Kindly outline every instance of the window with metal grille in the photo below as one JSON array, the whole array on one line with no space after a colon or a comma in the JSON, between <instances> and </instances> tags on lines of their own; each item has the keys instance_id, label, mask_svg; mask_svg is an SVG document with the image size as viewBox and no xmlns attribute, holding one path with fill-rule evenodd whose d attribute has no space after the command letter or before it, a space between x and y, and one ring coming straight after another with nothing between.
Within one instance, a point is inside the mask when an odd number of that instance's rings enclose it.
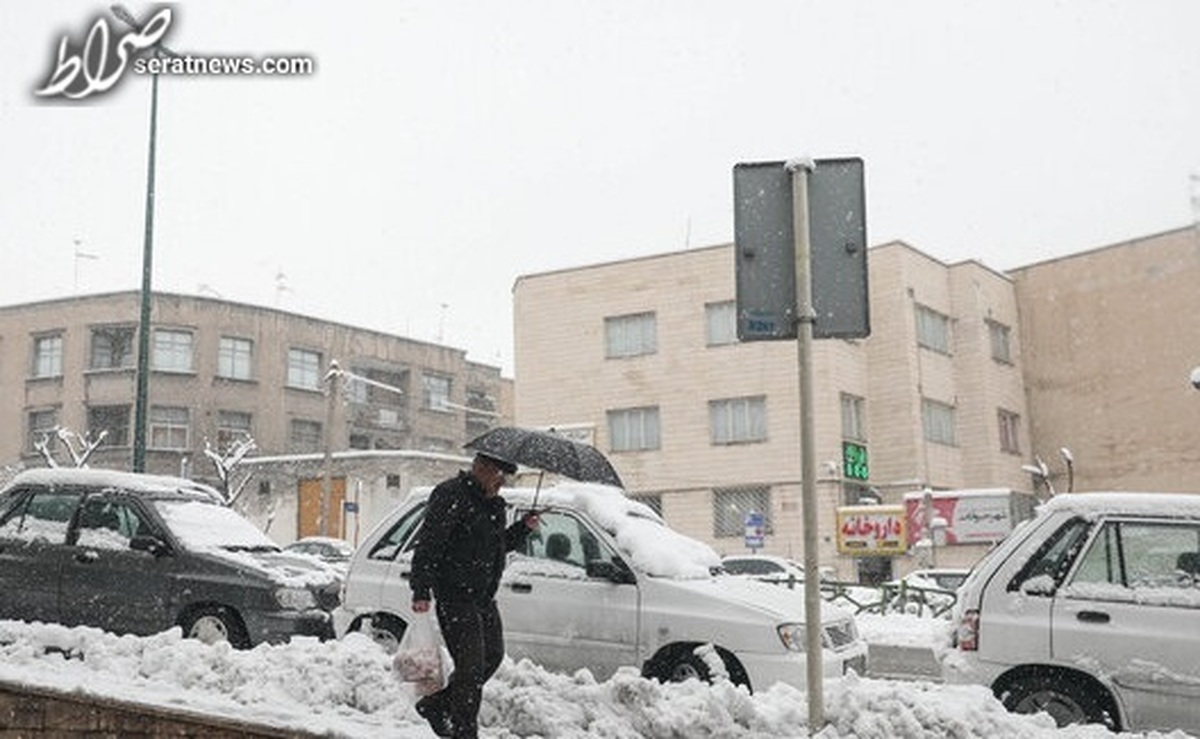
<instances>
[{"instance_id":1,"label":"window with metal grille","mask_svg":"<svg viewBox=\"0 0 1200 739\"><path fill-rule=\"evenodd\" d=\"M28 448L30 452L35 451L37 443L45 442L52 452L56 448L58 441L55 431L58 427L58 409L41 409L28 412Z\"/></svg>"},{"instance_id":2,"label":"window with metal grille","mask_svg":"<svg viewBox=\"0 0 1200 739\"><path fill-rule=\"evenodd\" d=\"M916 330L918 345L944 354L951 354L950 331L950 319L945 315L923 305L915 305Z\"/></svg>"},{"instance_id":3,"label":"window with metal grille","mask_svg":"<svg viewBox=\"0 0 1200 739\"><path fill-rule=\"evenodd\" d=\"M715 400L709 402L711 440L712 444L727 444L758 441L767 439L767 430L765 400L764 396L747 397Z\"/></svg>"},{"instance_id":4,"label":"window with metal grille","mask_svg":"<svg viewBox=\"0 0 1200 739\"><path fill-rule=\"evenodd\" d=\"M167 372L193 372L193 334L188 331L158 329L153 332L152 353L152 365L155 370Z\"/></svg>"},{"instance_id":5,"label":"window with metal grille","mask_svg":"<svg viewBox=\"0 0 1200 739\"><path fill-rule=\"evenodd\" d=\"M130 368L135 366L134 337L137 329L132 326L106 326L93 328L91 334L91 347L89 369L111 369Z\"/></svg>"},{"instance_id":6,"label":"window with metal grille","mask_svg":"<svg viewBox=\"0 0 1200 739\"><path fill-rule=\"evenodd\" d=\"M655 407L643 407L607 411L611 450L615 452L646 450L655 450L660 448L659 408Z\"/></svg>"},{"instance_id":7,"label":"window with metal grille","mask_svg":"<svg viewBox=\"0 0 1200 739\"><path fill-rule=\"evenodd\" d=\"M323 444L322 423L315 421L300 419L293 419L290 424L289 433L289 443L292 453L309 453L322 450Z\"/></svg>"},{"instance_id":8,"label":"window with metal grille","mask_svg":"<svg viewBox=\"0 0 1200 739\"><path fill-rule=\"evenodd\" d=\"M1000 444L1001 451L1013 454L1020 454L1019 430L1020 426L1020 415L1004 409L997 409Z\"/></svg>"},{"instance_id":9,"label":"window with metal grille","mask_svg":"<svg viewBox=\"0 0 1200 739\"><path fill-rule=\"evenodd\" d=\"M736 301L724 301L705 304L707 336L707 346L718 346L732 344L738 341L736 330Z\"/></svg>"},{"instance_id":10,"label":"window with metal grille","mask_svg":"<svg viewBox=\"0 0 1200 739\"><path fill-rule=\"evenodd\" d=\"M955 408L947 404L928 399L922 399L922 418L924 439L931 442L948 445L956 445L955 418Z\"/></svg>"},{"instance_id":11,"label":"window with metal grille","mask_svg":"<svg viewBox=\"0 0 1200 739\"><path fill-rule=\"evenodd\" d=\"M606 354L607 358L618 358L656 353L656 317L653 311L605 318Z\"/></svg>"},{"instance_id":12,"label":"window with metal grille","mask_svg":"<svg viewBox=\"0 0 1200 739\"><path fill-rule=\"evenodd\" d=\"M100 447L128 447L130 443L130 405L109 405L107 406L90 406L87 411L88 415L87 425L88 433L93 440L98 439L103 431L104 436L100 443Z\"/></svg>"},{"instance_id":13,"label":"window with metal grille","mask_svg":"<svg viewBox=\"0 0 1200 739\"><path fill-rule=\"evenodd\" d=\"M217 445L220 450L229 450L235 442L252 437L252 416L249 412L221 410L218 414Z\"/></svg>"},{"instance_id":14,"label":"window with metal grille","mask_svg":"<svg viewBox=\"0 0 1200 739\"><path fill-rule=\"evenodd\" d=\"M62 373L63 349L63 337L58 334L34 337L33 343L33 354L32 375L37 378L60 377Z\"/></svg>"},{"instance_id":15,"label":"window with metal grille","mask_svg":"<svg viewBox=\"0 0 1200 739\"><path fill-rule=\"evenodd\" d=\"M713 534L715 538L744 537L747 516L753 512L763 516L765 534L773 534L770 487L764 486L746 486L713 490Z\"/></svg>"},{"instance_id":16,"label":"window with metal grille","mask_svg":"<svg viewBox=\"0 0 1200 739\"><path fill-rule=\"evenodd\" d=\"M662 496L658 494L645 494L641 495L631 495L630 498L647 506L660 516L662 516Z\"/></svg>"},{"instance_id":17,"label":"window with metal grille","mask_svg":"<svg viewBox=\"0 0 1200 739\"><path fill-rule=\"evenodd\" d=\"M287 387L309 390L319 390L321 386L321 375L322 355L318 352L302 349L293 348L288 350Z\"/></svg>"},{"instance_id":18,"label":"window with metal grille","mask_svg":"<svg viewBox=\"0 0 1200 739\"><path fill-rule=\"evenodd\" d=\"M150 448L168 450L180 450L189 448L189 427L190 413L188 408L184 407L152 406L149 412L149 433L148 444Z\"/></svg>"},{"instance_id":19,"label":"window with metal grille","mask_svg":"<svg viewBox=\"0 0 1200 739\"><path fill-rule=\"evenodd\" d=\"M253 342L248 339L233 337L221 337L219 342L217 375L223 378L241 380L252 380L253 362Z\"/></svg>"}]
</instances>

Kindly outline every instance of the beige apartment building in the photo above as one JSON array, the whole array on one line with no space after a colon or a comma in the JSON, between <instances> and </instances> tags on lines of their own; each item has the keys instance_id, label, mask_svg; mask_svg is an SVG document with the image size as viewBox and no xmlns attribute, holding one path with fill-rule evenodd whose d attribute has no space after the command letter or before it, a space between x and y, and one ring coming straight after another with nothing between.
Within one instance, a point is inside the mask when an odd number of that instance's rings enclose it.
<instances>
[{"instance_id":1,"label":"beige apartment building","mask_svg":"<svg viewBox=\"0 0 1200 739\"><path fill-rule=\"evenodd\" d=\"M925 565L968 566L1050 492L1043 477L1029 471L1044 461L1050 486L1066 487L1058 446L1070 444L1079 487L1185 489L1183 470L1200 470L1200 400L1177 393L1187 374L1182 366L1200 364L1200 275L1194 231L1186 229L1127 245L1003 274L973 260L948 265L900 241L869 250L871 336L863 340L816 340L813 360L820 560L846 577L877 579ZM672 525L728 554L746 552L746 517L757 512L766 518L762 552L802 557L797 346L793 341L738 343L736 336L734 255L731 244L520 277L514 288L516 419L522 425L560 428L594 443L609 455L631 493L659 509ZM1162 396L1173 381L1173 396L1154 409L1173 420L1149 424L1141 413L1152 382ZM882 522L905 528L900 545L874 547ZM1111 335L1100 325L1136 314L1163 331L1130 325ZM1124 474L1140 464L1158 465L1164 474L1154 478ZM845 454L866 448L866 465L849 466ZM1114 364L1122 366L1123 383L1109 384ZM1135 420L1136 434L1110 413ZM1146 307L1146 289L1164 293Z\"/></svg>"},{"instance_id":2,"label":"beige apartment building","mask_svg":"<svg viewBox=\"0 0 1200 739\"><path fill-rule=\"evenodd\" d=\"M517 422L523 425L581 429L610 457L632 493L658 507L672 525L728 554L745 551L745 517L753 511L766 517L764 551L801 558L798 347L791 341L739 343L736 336L734 253L731 244L518 278L514 293ZM851 577L864 558L839 554L838 509L874 498L889 506L905 504L904 494L932 490L1028 488L1028 421L1021 378L1015 293L1010 279L972 261L948 267L900 242L873 248L869 257L872 333L868 340L817 340L813 365L821 559ZM843 458L846 441L867 449L867 479L846 479ZM977 556L977 549L942 552L941 565ZM870 566L888 568L890 557L871 557Z\"/></svg>"},{"instance_id":3,"label":"beige apartment building","mask_svg":"<svg viewBox=\"0 0 1200 739\"><path fill-rule=\"evenodd\" d=\"M152 300L145 471L219 482L204 449L225 450L238 439L254 439L254 461L241 468L255 475L248 503L264 517L279 518L272 532L282 541L315 532L313 500L323 489L328 450L338 523L345 499L370 516L382 516L399 495L414 484L432 484L454 472L463 462L462 444L495 424L511 420L512 384L497 368L468 361L463 350L261 307L203 297L156 293ZM37 446L44 441L58 464L71 466L70 450L54 431L59 428L100 443L87 463L94 467L131 469L134 432L139 292L131 291L0 307L0 419L0 463L10 469L47 464ZM327 375L334 361L344 372L331 397ZM374 522L355 520L328 530L336 534Z\"/></svg>"}]
</instances>

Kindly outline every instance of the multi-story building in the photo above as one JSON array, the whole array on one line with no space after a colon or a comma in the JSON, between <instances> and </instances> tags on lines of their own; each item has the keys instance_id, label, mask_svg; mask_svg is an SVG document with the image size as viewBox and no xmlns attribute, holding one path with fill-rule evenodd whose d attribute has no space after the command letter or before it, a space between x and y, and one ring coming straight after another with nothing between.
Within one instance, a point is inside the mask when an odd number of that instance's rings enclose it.
<instances>
[{"instance_id":1,"label":"multi-story building","mask_svg":"<svg viewBox=\"0 0 1200 739\"><path fill-rule=\"evenodd\" d=\"M1072 445L1077 473L1089 484L1130 489L1186 489L1179 471L1200 469L1196 411L1184 412L1168 400L1197 363L1200 304L1200 249L1191 228L1133 244L1001 274L974 260L947 265L899 241L874 247L868 260L872 334L863 340L817 340L812 361L820 560L835 564L843 576L881 577L914 566L913 552L942 566L969 565L1054 485L1067 487L1056 445ZM729 554L745 550L747 514L764 515L765 552L801 556L798 360L795 341L738 343L735 322L735 270L732 246L724 245L520 277L514 289L516 418L521 425L568 428L608 453L632 493L658 508L673 525ZM878 502L887 510L903 505L907 541L931 537L935 546L898 556L856 556L843 537L848 505ZM1122 421L1095 435L1103 415L1118 411L1139 427L1135 436ZM1158 399L1159 423L1136 422L1147 395ZM1106 335L1099 325L1118 321L1124 309L1145 319ZM1104 387L1099 380L1114 363L1123 367L1121 387ZM1166 472L1162 476L1121 476L1127 468L1145 463ZM940 532L941 515L955 507L959 514ZM1080 322L1089 324L1086 347L1078 342ZM1161 293L1148 310L1143 290ZM1046 459L1049 477L1029 472ZM1122 449L1113 433L1138 443ZM1079 391L1058 392L1078 381Z\"/></svg>"},{"instance_id":2,"label":"multi-story building","mask_svg":"<svg viewBox=\"0 0 1200 739\"><path fill-rule=\"evenodd\" d=\"M511 418L511 382L496 368L469 361L462 350L266 308L201 297L155 293L151 302L150 369L148 384L145 471L216 481L205 450L221 451L238 439L253 438L256 457L277 460L272 469L257 461L259 491L283 493L305 478L286 470L322 459L328 451L338 466L339 488L343 490L350 459L372 459L373 476L396 479L416 453L437 461L415 480L434 483L461 463L463 443L492 425ZM99 443L88 462L93 467L130 469L134 436L139 292L131 291L0 307L0 419L0 461L8 465L45 465L42 443L60 464L71 464L69 450L55 431L60 428ZM335 361L344 373L333 394L328 374ZM312 533L312 520L299 520L295 533ZM389 450L403 450L381 465Z\"/></svg>"}]
</instances>

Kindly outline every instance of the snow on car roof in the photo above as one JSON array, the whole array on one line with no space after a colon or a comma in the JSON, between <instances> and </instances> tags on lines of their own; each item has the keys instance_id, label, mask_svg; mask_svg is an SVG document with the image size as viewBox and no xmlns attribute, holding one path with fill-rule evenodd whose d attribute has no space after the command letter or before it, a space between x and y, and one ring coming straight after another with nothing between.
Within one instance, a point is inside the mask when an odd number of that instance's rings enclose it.
<instances>
[{"instance_id":1,"label":"snow on car roof","mask_svg":"<svg viewBox=\"0 0 1200 739\"><path fill-rule=\"evenodd\" d=\"M1125 515L1200 518L1200 494L1148 492L1090 492L1086 493L1064 493L1054 496L1039 506L1039 512L1066 511L1089 516L1121 514Z\"/></svg>"},{"instance_id":2,"label":"snow on car roof","mask_svg":"<svg viewBox=\"0 0 1200 739\"><path fill-rule=\"evenodd\" d=\"M113 488L148 494L194 494L209 498L214 502L221 502L220 493L210 486L183 478L178 477L126 472L116 470L83 468L38 468L22 471L13 478L8 487L24 484L31 484L61 486L68 485L82 485L101 488Z\"/></svg>"},{"instance_id":3,"label":"snow on car roof","mask_svg":"<svg viewBox=\"0 0 1200 739\"><path fill-rule=\"evenodd\" d=\"M628 497L621 489L601 484L564 481L551 487L541 488L503 488L500 494L509 504L532 507L536 496L536 507L540 509L560 507L582 511L613 537L618 548L631 566L652 576L687 579L708 578L721 563L720 556L708 545L670 529L652 508ZM423 488L413 494L427 495L433 488Z\"/></svg>"}]
</instances>

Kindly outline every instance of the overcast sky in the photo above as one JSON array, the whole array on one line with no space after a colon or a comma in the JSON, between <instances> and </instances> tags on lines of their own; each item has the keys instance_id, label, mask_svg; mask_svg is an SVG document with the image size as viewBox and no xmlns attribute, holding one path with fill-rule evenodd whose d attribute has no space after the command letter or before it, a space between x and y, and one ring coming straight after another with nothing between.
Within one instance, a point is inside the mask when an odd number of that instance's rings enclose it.
<instances>
[{"instance_id":1,"label":"overcast sky","mask_svg":"<svg viewBox=\"0 0 1200 739\"><path fill-rule=\"evenodd\" d=\"M1192 0L865 1L525 0L350 2L210 0L178 5L164 42L179 54L312 56L317 72L307 77L161 77L154 266L154 289L213 295L448 344L511 373L511 291L516 276L731 241L733 229L732 168L737 162L854 156L865 159L868 243L901 239L947 263L974 258L1000 270L1188 225L1194 220L1192 174L1200 175L1200 4ZM81 104L37 103L32 92L48 80L61 35L81 43L104 3L37 1L0 6L0 304L141 287L150 79L129 72L115 89ZM153 6L128 3L135 17L148 18Z\"/></svg>"}]
</instances>

